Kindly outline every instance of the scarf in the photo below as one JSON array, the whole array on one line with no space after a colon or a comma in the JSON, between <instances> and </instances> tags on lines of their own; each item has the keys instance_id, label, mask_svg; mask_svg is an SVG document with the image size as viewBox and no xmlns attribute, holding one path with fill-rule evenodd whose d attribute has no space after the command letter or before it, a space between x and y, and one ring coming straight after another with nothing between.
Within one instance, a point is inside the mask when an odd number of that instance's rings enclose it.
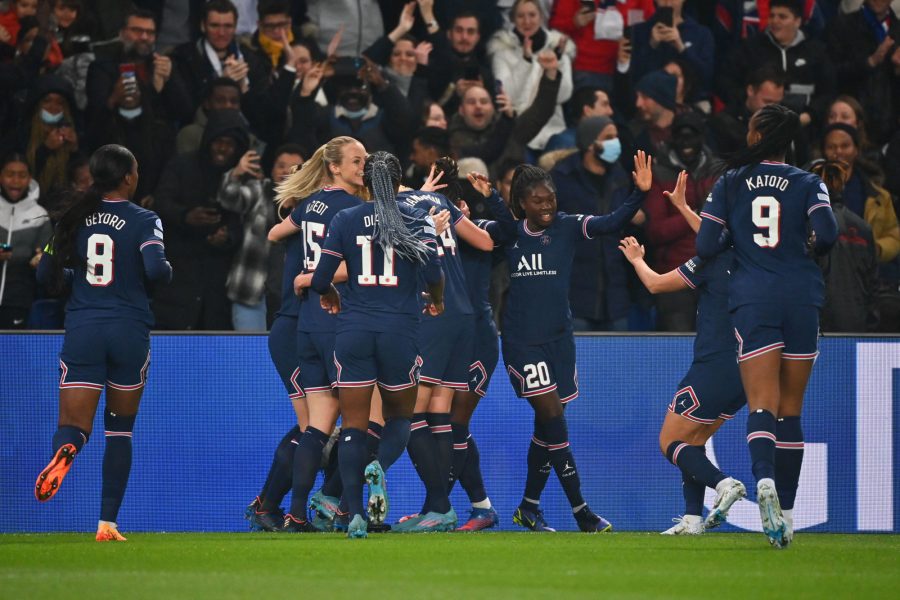
<instances>
[{"instance_id":1,"label":"scarf","mask_svg":"<svg viewBox=\"0 0 900 600\"><path fill-rule=\"evenodd\" d=\"M884 41L887 36L887 30L891 25L891 15L890 10L884 19L879 19L872 9L865 3L862 8L862 13L865 20L870 29L875 35L876 41L879 45Z\"/></svg>"},{"instance_id":2,"label":"scarf","mask_svg":"<svg viewBox=\"0 0 900 600\"><path fill-rule=\"evenodd\" d=\"M223 65L215 50L204 37L197 41L198 49L201 49L206 55L217 76L221 78L223 70ZM242 57L239 46L235 43L235 54L234 58L240 60Z\"/></svg>"},{"instance_id":3,"label":"scarf","mask_svg":"<svg viewBox=\"0 0 900 600\"><path fill-rule=\"evenodd\" d=\"M284 49L282 41L271 38L260 32L257 37L259 45L262 50L269 58L272 64L273 68L277 68L279 64ZM289 44L294 41L293 31L289 30L287 36Z\"/></svg>"}]
</instances>

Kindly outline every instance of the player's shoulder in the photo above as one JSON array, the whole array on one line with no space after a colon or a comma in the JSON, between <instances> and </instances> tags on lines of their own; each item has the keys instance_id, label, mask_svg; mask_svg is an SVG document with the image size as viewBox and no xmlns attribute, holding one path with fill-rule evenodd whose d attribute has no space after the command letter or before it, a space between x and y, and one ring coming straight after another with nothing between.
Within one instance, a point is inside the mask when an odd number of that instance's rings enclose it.
<instances>
[{"instance_id":1,"label":"player's shoulder","mask_svg":"<svg viewBox=\"0 0 900 600\"><path fill-rule=\"evenodd\" d=\"M357 206L365 202L360 198L340 188L326 188L322 190L323 196L321 198L336 208L341 209Z\"/></svg>"}]
</instances>

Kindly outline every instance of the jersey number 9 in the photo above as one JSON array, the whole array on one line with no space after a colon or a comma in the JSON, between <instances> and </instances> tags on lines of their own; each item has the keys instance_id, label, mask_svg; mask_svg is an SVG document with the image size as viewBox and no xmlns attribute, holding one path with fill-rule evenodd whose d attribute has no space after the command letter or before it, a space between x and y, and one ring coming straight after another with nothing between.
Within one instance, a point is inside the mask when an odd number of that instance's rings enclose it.
<instances>
[{"instance_id":1,"label":"jersey number 9","mask_svg":"<svg viewBox=\"0 0 900 600\"><path fill-rule=\"evenodd\" d=\"M90 285L98 287L106 287L113 281L114 249L114 242L110 235L95 233L88 238L87 249L87 259L86 280Z\"/></svg>"},{"instance_id":2,"label":"jersey number 9","mask_svg":"<svg viewBox=\"0 0 900 600\"><path fill-rule=\"evenodd\" d=\"M757 228L766 229L765 233L755 233L753 237L754 242L759 246L765 248L773 248L777 247L780 241L780 205L777 199L771 196L759 196L754 199L752 203L752 221Z\"/></svg>"}]
</instances>

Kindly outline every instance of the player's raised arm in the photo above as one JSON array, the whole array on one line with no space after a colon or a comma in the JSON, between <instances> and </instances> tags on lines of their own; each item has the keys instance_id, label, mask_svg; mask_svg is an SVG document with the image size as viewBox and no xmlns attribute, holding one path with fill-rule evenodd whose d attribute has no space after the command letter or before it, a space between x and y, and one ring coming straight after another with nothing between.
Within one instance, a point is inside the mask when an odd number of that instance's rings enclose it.
<instances>
[{"instance_id":1,"label":"player's raised arm","mask_svg":"<svg viewBox=\"0 0 900 600\"><path fill-rule=\"evenodd\" d=\"M676 269L663 274L656 273L644 260L645 249L634 237L626 237L620 241L619 248L627 259L632 265L642 283L651 294L655 294L678 291L690 287L678 273Z\"/></svg>"},{"instance_id":2,"label":"player's raised arm","mask_svg":"<svg viewBox=\"0 0 900 600\"><path fill-rule=\"evenodd\" d=\"M602 216L586 216L584 223L584 229L588 237L593 237L597 235L619 231L631 220L638 211L652 184L652 157L640 149L634 157L635 168L632 174L635 185L634 190L623 205L619 207L611 214Z\"/></svg>"}]
</instances>

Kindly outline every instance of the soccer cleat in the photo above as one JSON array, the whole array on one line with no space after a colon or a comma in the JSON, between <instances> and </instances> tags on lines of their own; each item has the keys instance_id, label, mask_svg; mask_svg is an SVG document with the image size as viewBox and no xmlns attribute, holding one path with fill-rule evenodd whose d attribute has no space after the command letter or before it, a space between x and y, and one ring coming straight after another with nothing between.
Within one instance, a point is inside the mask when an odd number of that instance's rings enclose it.
<instances>
[{"instance_id":1,"label":"soccer cleat","mask_svg":"<svg viewBox=\"0 0 900 600\"><path fill-rule=\"evenodd\" d=\"M429 512L407 520L393 527L390 532L397 533L421 533L444 532L454 531L459 521L455 512L452 508L446 513Z\"/></svg>"},{"instance_id":2,"label":"soccer cleat","mask_svg":"<svg viewBox=\"0 0 900 600\"><path fill-rule=\"evenodd\" d=\"M556 530L550 527L544 519L542 511L538 508L532 511L518 507L513 516L513 522L530 530L538 532L555 532Z\"/></svg>"},{"instance_id":3,"label":"soccer cleat","mask_svg":"<svg viewBox=\"0 0 900 600\"><path fill-rule=\"evenodd\" d=\"M367 523L362 515L356 514L349 523L347 530L347 537L353 539L367 538Z\"/></svg>"},{"instance_id":4,"label":"soccer cleat","mask_svg":"<svg viewBox=\"0 0 900 600\"><path fill-rule=\"evenodd\" d=\"M301 533L320 532L307 520L303 520L303 521L295 519L292 514L286 514L282 526L278 531L284 533Z\"/></svg>"},{"instance_id":5,"label":"soccer cleat","mask_svg":"<svg viewBox=\"0 0 900 600\"><path fill-rule=\"evenodd\" d=\"M783 510L782 513L783 519L785 526L785 532L783 538L783 547L785 547L791 543L793 539L794 530L793 527L793 521L792 510Z\"/></svg>"},{"instance_id":6,"label":"soccer cleat","mask_svg":"<svg viewBox=\"0 0 900 600\"><path fill-rule=\"evenodd\" d=\"M57 493L59 486L71 467L73 461L78 452L73 444L65 444L58 449L53 458L47 466L39 475L36 481L35 488L35 496L37 500L43 502L49 500Z\"/></svg>"},{"instance_id":7,"label":"soccer cleat","mask_svg":"<svg viewBox=\"0 0 900 600\"><path fill-rule=\"evenodd\" d=\"M488 508L473 508L468 521L463 525L455 530L459 532L475 532L494 527L499 524L499 515L493 507Z\"/></svg>"},{"instance_id":8,"label":"soccer cleat","mask_svg":"<svg viewBox=\"0 0 900 600\"><path fill-rule=\"evenodd\" d=\"M675 525L661 533L661 535L698 535L704 533L704 525L700 516L694 515L686 515L682 517L677 517L672 519Z\"/></svg>"},{"instance_id":9,"label":"soccer cleat","mask_svg":"<svg viewBox=\"0 0 900 600\"><path fill-rule=\"evenodd\" d=\"M612 530L612 524L602 517L593 513L586 505L574 515L579 528L582 532L599 533L608 532Z\"/></svg>"},{"instance_id":10,"label":"soccer cleat","mask_svg":"<svg viewBox=\"0 0 900 600\"><path fill-rule=\"evenodd\" d=\"M261 503L260 497L256 496L252 502L247 506L244 512L244 518L249 521L254 513L260 509Z\"/></svg>"},{"instance_id":11,"label":"soccer cleat","mask_svg":"<svg viewBox=\"0 0 900 600\"><path fill-rule=\"evenodd\" d=\"M350 520L349 513L341 513L336 513L332 522L332 530L336 532L344 532L348 531Z\"/></svg>"},{"instance_id":12,"label":"soccer cleat","mask_svg":"<svg viewBox=\"0 0 900 600\"><path fill-rule=\"evenodd\" d=\"M366 482L369 488L369 496L367 510L370 522L377 525L383 523L388 513L388 501L385 488L385 474L379 462L376 460L367 465L365 469L364 474Z\"/></svg>"},{"instance_id":13,"label":"soccer cleat","mask_svg":"<svg viewBox=\"0 0 900 600\"><path fill-rule=\"evenodd\" d=\"M758 482L757 489L757 498L761 519L763 531L773 547L780 549L786 546L785 540L786 530L778 497L774 484L768 479L763 479Z\"/></svg>"},{"instance_id":14,"label":"soccer cleat","mask_svg":"<svg viewBox=\"0 0 900 600\"><path fill-rule=\"evenodd\" d=\"M254 511L249 518L249 527L252 532L277 532L282 528L284 517L280 509L277 511Z\"/></svg>"},{"instance_id":15,"label":"soccer cleat","mask_svg":"<svg viewBox=\"0 0 900 600\"><path fill-rule=\"evenodd\" d=\"M391 529L391 533L406 533L413 528L424 518L425 514L414 514L402 517L397 524L393 525Z\"/></svg>"},{"instance_id":16,"label":"soccer cleat","mask_svg":"<svg viewBox=\"0 0 900 600\"><path fill-rule=\"evenodd\" d=\"M122 542L127 540L117 529L114 525L103 523L99 525L96 535L96 541L101 542L119 541Z\"/></svg>"},{"instance_id":17,"label":"soccer cleat","mask_svg":"<svg viewBox=\"0 0 900 600\"><path fill-rule=\"evenodd\" d=\"M717 527L727 520L727 515L732 505L736 502L746 497L746 489L743 483L735 479L728 477L716 486L717 494L713 507L705 519L703 526L706 529L712 529Z\"/></svg>"},{"instance_id":18,"label":"soccer cleat","mask_svg":"<svg viewBox=\"0 0 900 600\"><path fill-rule=\"evenodd\" d=\"M334 530L334 526L333 519L325 519L320 516L316 513L313 513L312 518L309 520L315 530L319 532L331 532Z\"/></svg>"},{"instance_id":19,"label":"soccer cleat","mask_svg":"<svg viewBox=\"0 0 900 600\"><path fill-rule=\"evenodd\" d=\"M317 491L312 497L309 504L309 508L324 519L333 520L335 516L339 511L340 498L324 495L321 491Z\"/></svg>"}]
</instances>

